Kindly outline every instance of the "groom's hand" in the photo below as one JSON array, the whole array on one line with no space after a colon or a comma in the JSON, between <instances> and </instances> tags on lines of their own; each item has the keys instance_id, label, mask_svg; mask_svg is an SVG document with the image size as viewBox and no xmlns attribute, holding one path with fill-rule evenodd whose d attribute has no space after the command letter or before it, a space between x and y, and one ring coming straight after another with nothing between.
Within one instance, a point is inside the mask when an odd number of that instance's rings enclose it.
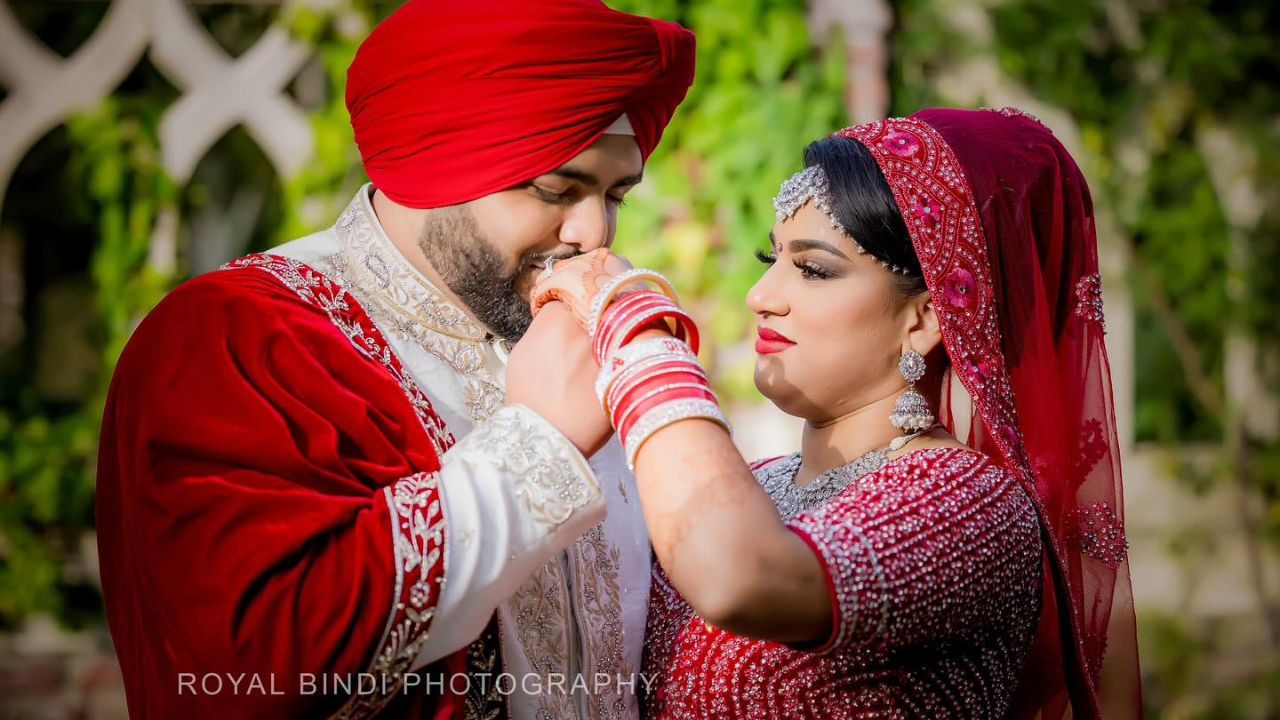
<instances>
[{"instance_id":1,"label":"groom's hand","mask_svg":"<svg viewBox=\"0 0 1280 720\"><path fill-rule=\"evenodd\" d=\"M612 434L610 423L594 393L594 384L599 368L593 355L590 340L569 309L560 301L553 301L543 307L524 336L512 350L507 367L507 403L525 405L552 423L586 456L590 457L606 443Z\"/></svg>"}]
</instances>

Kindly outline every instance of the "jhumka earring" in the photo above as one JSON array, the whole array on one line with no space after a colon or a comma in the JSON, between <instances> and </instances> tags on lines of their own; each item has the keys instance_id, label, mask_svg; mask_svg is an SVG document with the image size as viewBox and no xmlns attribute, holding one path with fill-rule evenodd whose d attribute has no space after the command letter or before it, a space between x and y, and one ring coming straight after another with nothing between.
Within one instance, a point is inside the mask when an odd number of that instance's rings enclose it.
<instances>
[{"instance_id":1,"label":"jhumka earring","mask_svg":"<svg viewBox=\"0 0 1280 720\"><path fill-rule=\"evenodd\" d=\"M906 433L910 433L925 429L933 425L935 421L935 417L925 398L915 388L915 383L925 375L926 365L924 357L914 350L907 350L902 356L899 363L899 371L908 385L907 389L897 400L893 411L890 416L891 424Z\"/></svg>"}]
</instances>

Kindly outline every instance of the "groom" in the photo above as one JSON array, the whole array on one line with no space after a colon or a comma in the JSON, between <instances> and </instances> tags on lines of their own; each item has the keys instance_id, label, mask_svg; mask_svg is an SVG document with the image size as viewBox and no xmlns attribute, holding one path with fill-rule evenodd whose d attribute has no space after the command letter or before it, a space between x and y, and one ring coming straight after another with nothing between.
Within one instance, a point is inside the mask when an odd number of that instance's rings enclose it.
<instances>
[{"instance_id":1,"label":"groom","mask_svg":"<svg viewBox=\"0 0 1280 720\"><path fill-rule=\"evenodd\" d=\"M585 344L568 337L556 350L573 371L564 386L548 382L508 405L504 385L505 354L531 323L526 294L546 263L610 244L621 199L633 185L693 78L693 36L677 25L611 11L598 0L410 0L367 37L349 70L345 99L369 179L331 228L190 281L172 292L138 328L120 359L105 410L97 493L99 548L108 618L134 718L255 718L634 717L649 573L648 546L632 479L602 414L573 412L591 397L595 365Z\"/></svg>"}]
</instances>

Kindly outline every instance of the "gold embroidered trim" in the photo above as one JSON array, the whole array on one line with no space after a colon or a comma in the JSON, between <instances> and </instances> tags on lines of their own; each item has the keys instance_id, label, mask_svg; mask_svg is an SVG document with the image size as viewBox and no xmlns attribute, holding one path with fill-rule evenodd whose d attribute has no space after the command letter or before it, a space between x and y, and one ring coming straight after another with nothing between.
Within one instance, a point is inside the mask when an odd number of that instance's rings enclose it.
<instances>
[{"instance_id":1,"label":"gold embroidered trim","mask_svg":"<svg viewBox=\"0 0 1280 720\"><path fill-rule=\"evenodd\" d=\"M496 678L502 671L499 660L499 649L501 645L499 624L495 615L477 640L473 641L466 649L466 671L470 676L483 678L485 682L472 682L464 701L464 720L498 720L508 715L505 698L501 693Z\"/></svg>"},{"instance_id":2,"label":"gold embroidered trim","mask_svg":"<svg viewBox=\"0 0 1280 720\"><path fill-rule=\"evenodd\" d=\"M534 573L512 597L508 604L515 620L517 638L531 669L545 680L553 673L569 676L569 638L567 630L570 619L569 607L570 599L564 575L562 556L558 556ZM550 683L545 683L543 693L538 696L538 718L572 718L577 716L572 697L562 685L557 692Z\"/></svg>"},{"instance_id":3,"label":"gold embroidered trim","mask_svg":"<svg viewBox=\"0 0 1280 720\"><path fill-rule=\"evenodd\" d=\"M621 616L620 577L621 550L606 539L602 522L589 530L570 548L571 556L580 587L573 588L580 614L584 653L584 675L593 678L598 674L606 674L612 678L634 678L635 670L625 653L625 632ZM627 716L629 704L614 682L608 687L587 697L588 716L596 718L623 718Z\"/></svg>"},{"instance_id":4,"label":"gold embroidered trim","mask_svg":"<svg viewBox=\"0 0 1280 720\"><path fill-rule=\"evenodd\" d=\"M238 259L222 266L222 270L258 269L271 275L298 294L300 298L324 311L330 320L348 339L359 352L380 363L406 395L423 425L439 459L456 442L442 419L436 412L428 399L405 370L398 358L369 316L367 308L340 283L302 262L286 257L264 254L255 254ZM348 299L356 300L358 307L353 308ZM362 315L368 322L367 328L361 320Z\"/></svg>"},{"instance_id":5,"label":"gold embroidered trim","mask_svg":"<svg viewBox=\"0 0 1280 720\"><path fill-rule=\"evenodd\" d=\"M495 467L516 477L515 494L533 520L550 528L556 528L602 493L589 466L557 431L529 409L522 406L507 406L495 413L488 421L477 426L464 440L465 444L480 444L478 454L486 459Z\"/></svg>"},{"instance_id":6,"label":"gold embroidered trim","mask_svg":"<svg viewBox=\"0 0 1280 720\"><path fill-rule=\"evenodd\" d=\"M426 641L444 581L444 560L445 522L439 496L438 473L425 472L399 479L382 490L388 508L395 581L392 606L380 641L367 672L384 677L376 693L354 695L331 717L337 720L361 720L375 715L400 691L404 674ZM306 302L321 309L359 352L379 362L406 394L440 457L454 444L454 438L400 362L357 299L323 273L291 258L261 254L248 256L224 265L223 270L258 269L272 275Z\"/></svg>"},{"instance_id":7,"label":"gold embroidered trim","mask_svg":"<svg viewBox=\"0 0 1280 720\"><path fill-rule=\"evenodd\" d=\"M360 260L359 269L373 279L375 285L385 296L391 306L416 319L432 331L455 339L482 342L488 333L470 318L463 310L452 303L445 294L411 265L377 223L369 199L370 185L366 184L339 217L336 228L340 237L351 242L343 245L354 250L353 258Z\"/></svg>"},{"instance_id":8,"label":"gold embroidered trim","mask_svg":"<svg viewBox=\"0 0 1280 720\"><path fill-rule=\"evenodd\" d=\"M472 420L479 422L491 416L505 402L505 392L493 379L484 364L484 345L487 332L411 265L380 228L369 204L367 186L359 192L339 218L336 228L341 247L340 255L330 259L349 287L358 292L382 326L399 337L422 347L466 380L462 398Z\"/></svg>"}]
</instances>

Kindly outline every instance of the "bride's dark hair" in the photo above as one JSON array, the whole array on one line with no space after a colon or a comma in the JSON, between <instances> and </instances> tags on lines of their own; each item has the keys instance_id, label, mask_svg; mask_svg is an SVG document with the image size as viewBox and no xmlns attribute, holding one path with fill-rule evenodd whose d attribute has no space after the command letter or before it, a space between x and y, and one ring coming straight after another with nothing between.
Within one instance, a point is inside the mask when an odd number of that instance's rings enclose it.
<instances>
[{"instance_id":1,"label":"bride's dark hair","mask_svg":"<svg viewBox=\"0 0 1280 720\"><path fill-rule=\"evenodd\" d=\"M828 178L835 216L853 239L876 259L907 270L908 274L894 273L895 287L903 297L911 297L927 290L920 265L899 208L885 179L875 160L863 144L856 140L838 137L829 137L811 143L804 150L805 167L820 165Z\"/></svg>"}]
</instances>

